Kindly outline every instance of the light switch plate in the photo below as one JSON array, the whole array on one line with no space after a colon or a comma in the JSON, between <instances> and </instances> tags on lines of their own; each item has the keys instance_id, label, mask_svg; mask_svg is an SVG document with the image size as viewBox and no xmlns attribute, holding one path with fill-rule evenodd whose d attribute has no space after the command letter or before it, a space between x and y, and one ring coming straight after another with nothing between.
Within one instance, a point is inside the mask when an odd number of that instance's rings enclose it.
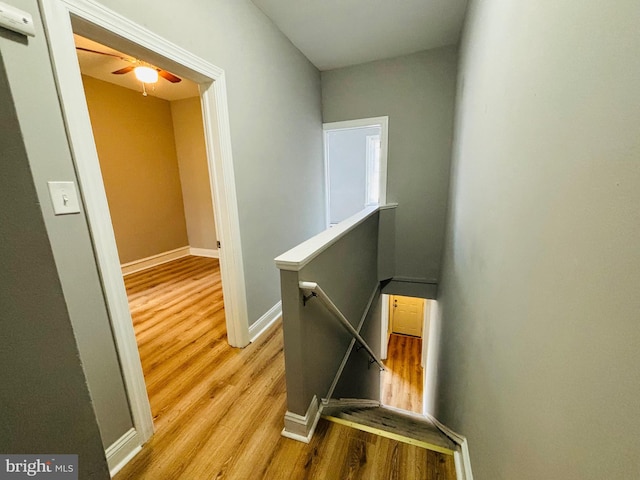
<instances>
[{"instance_id":1,"label":"light switch plate","mask_svg":"<svg viewBox=\"0 0 640 480\"><path fill-rule=\"evenodd\" d=\"M52 202L55 215L62 215L80 213L80 210L78 198L74 182L49 181L48 183L49 191Z\"/></svg>"}]
</instances>

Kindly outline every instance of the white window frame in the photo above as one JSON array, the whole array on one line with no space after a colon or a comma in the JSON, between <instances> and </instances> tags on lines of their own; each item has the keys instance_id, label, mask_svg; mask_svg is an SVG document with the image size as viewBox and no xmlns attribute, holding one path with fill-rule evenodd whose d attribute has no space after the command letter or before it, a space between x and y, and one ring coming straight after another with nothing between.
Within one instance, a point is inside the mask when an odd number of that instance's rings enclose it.
<instances>
[{"instance_id":1,"label":"white window frame","mask_svg":"<svg viewBox=\"0 0 640 480\"><path fill-rule=\"evenodd\" d=\"M380 145L381 135L367 135L366 140L365 181L366 179L365 198L364 203L365 207L370 206L375 206L380 205L379 162L380 164ZM374 202L369 200L375 195L373 195L374 185L371 181L372 175L376 174L376 160L377 162L377 174L378 182L375 186L377 201Z\"/></svg>"},{"instance_id":2,"label":"white window frame","mask_svg":"<svg viewBox=\"0 0 640 480\"><path fill-rule=\"evenodd\" d=\"M330 228L330 176L328 152L328 134L333 131L364 128L369 127L380 127L381 131L380 136L380 165L379 188L379 205L386 205L387 199L387 169L388 147L388 130L389 116L381 116L353 120L325 123L323 125L324 155L325 183L325 217L326 227Z\"/></svg>"}]
</instances>

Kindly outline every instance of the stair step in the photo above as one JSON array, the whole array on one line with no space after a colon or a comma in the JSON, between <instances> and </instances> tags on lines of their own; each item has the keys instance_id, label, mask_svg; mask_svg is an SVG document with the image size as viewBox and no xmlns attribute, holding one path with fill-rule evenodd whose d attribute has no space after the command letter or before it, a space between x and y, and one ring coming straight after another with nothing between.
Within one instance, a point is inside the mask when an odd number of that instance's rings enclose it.
<instances>
[{"instance_id":1,"label":"stair step","mask_svg":"<svg viewBox=\"0 0 640 480\"><path fill-rule=\"evenodd\" d=\"M338 401L323 408L322 415L328 420L389 438L443 453L452 454L457 449L457 445L445 435L425 416L386 407L371 405L358 405L353 402L342 405Z\"/></svg>"}]
</instances>

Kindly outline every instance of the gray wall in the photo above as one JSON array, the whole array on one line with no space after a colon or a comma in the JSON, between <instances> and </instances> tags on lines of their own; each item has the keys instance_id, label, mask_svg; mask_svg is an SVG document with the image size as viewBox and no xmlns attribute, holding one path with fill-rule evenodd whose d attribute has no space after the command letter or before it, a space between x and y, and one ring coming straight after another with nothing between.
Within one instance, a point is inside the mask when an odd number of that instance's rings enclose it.
<instances>
[{"instance_id":1,"label":"gray wall","mask_svg":"<svg viewBox=\"0 0 640 480\"><path fill-rule=\"evenodd\" d=\"M275 257L324 228L324 209L320 79L317 69L295 48L261 11L248 0L203 0L189 2L188 6L167 5L159 8L157 1L103 0L103 4L225 70L227 84L232 143L239 209L241 234L250 324L254 322L279 301L278 273L273 263Z\"/></svg>"},{"instance_id":2,"label":"gray wall","mask_svg":"<svg viewBox=\"0 0 640 480\"><path fill-rule=\"evenodd\" d=\"M441 296L442 343L437 418L469 438L474 476L479 480L591 480L640 478L640 237L640 28L640 10L637 0L604 1L511 2L504 0L482 0L473 2L462 46L452 195Z\"/></svg>"},{"instance_id":3,"label":"gray wall","mask_svg":"<svg viewBox=\"0 0 640 480\"><path fill-rule=\"evenodd\" d=\"M438 282L444 235L451 152L457 55L455 48L449 47L356 66L322 72L323 122L330 122L389 115L389 136L387 201L400 203L396 214L396 277L423 282Z\"/></svg>"},{"instance_id":4,"label":"gray wall","mask_svg":"<svg viewBox=\"0 0 640 480\"><path fill-rule=\"evenodd\" d=\"M277 272L273 264L273 257L322 229L324 221L322 189L322 157L320 83L318 72L250 1L227 0L195 2L187 8L173 8L171 14L151 1L134 2L110 0L103 2L113 9L226 70L233 147L250 318L253 322L279 300ZM37 27L37 36L25 42L3 32L0 44L23 133L27 152L62 288L106 446L127 431L131 423L86 221L84 214L54 218L46 189L46 180L76 180L62 120L49 58L35 0L14 0L12 4L33 14Z\"/></svg>"},{"instance_id":5,"label":"gray wall","mask_svg":"<svg viewBox=\"0 0 640 480\"><path fill-rule=\"evenodd\" d=\"M51 280L51 288L61 287L73 327L105 447L110 445L132 427L131 420L100 281L96 267L86 219L83 214L54 217L46 184L48 180L76 181L74 170L59 105L44 34L40 24L36 0L12 1L12 4L31 13L36 23L37 35L27 41L7 33L0 36L0 45L30 166L59 277L56 281ZM17 271L16 275L32 275L26 267L24 273ZM46 235L41 230L37 235ZM47 289L44 281L41 287Z\"/></svg>"},{"instance_id":6,"label":"gray wall","mask_svg":"<svg viewBox=\"0 0 640 480\"><path fill-rule=\"evenodd\" d=\"M381 401L381 371L376 363L369 364L371 358L365 349L353 348L339 380L334 391L333 398L367 399ZM378 291L359 333L371 348L378 358L380 358L382 342L381 334L382 296Z\"/></svg>"},{"instance_id":7,"label":"gray wall","mask_svg":"<svg viewBox=\"0 0 640 480\"><path fill-rule=\"evenodd\" d=\"M108 479L109 475L97 423L94 414L70 320L38 201L3 61L0 56L0 155L3 171L0 177L0 284L0 327L2 346L0 350L0 400L0 451L5 454L39 453L46 454L66 453L79 455L80 479ZM7 42L15 41L17 36L1 31L0 42L3 53Z\"/></svg>"}]
</instances>

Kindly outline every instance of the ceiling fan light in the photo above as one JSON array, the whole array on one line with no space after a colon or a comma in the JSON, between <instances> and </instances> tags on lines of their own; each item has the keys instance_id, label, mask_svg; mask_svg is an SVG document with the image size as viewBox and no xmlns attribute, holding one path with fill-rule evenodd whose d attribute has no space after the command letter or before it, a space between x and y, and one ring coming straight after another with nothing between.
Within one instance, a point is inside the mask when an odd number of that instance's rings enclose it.
<instances>
[{"instance_id":1,"label":"ceiling fan light","mask_svg":"<svg viewBox=\"0 0 640 480\"><path fill-rule=\"evenodd\" d=\"M134 72L138 80L144 83L156 83L158 80L158 71L150 67L144 66L138 66L134 68Z\"/></svg>"}]
</instances>

